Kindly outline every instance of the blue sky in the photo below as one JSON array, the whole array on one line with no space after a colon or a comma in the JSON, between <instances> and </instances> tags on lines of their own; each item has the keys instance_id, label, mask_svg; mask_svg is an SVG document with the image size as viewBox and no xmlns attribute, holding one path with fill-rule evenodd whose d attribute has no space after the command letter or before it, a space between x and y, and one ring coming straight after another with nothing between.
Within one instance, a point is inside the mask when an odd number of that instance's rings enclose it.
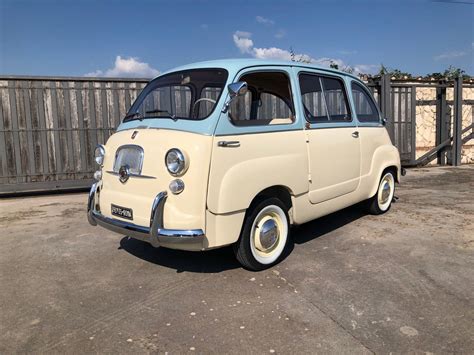
<instances>
[{"instance_id":1,"label":"blue sky","mask_svg":"<svg viewBox=\"0 0 474 355\"><path fill-rule=\"evenodd\" d=\"M363 72L375 72L380 63L419 75L443 70L450 65L462 68L472 75L474 71L474 5L453 2L368 0L350 1L147 1L142 0L128 1L97 0L51 1L0 0L0 74L80 76L86 75L111 76L150 76L179 65L202 60L237 57L287 58L290 47L296 52L326 66L330 59L342 65L349 65Z\"/></svg>"}]
</instances>

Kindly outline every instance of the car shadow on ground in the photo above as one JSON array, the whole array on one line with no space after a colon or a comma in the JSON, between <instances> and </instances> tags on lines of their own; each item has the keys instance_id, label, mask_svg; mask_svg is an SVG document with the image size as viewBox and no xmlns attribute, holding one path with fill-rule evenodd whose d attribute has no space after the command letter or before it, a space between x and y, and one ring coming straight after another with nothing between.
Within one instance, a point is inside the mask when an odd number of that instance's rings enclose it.
<instances>
[{"instance_id":1,"label":"car shadow on ground","mask_svg":"<svg viewBox=\"0 0 474 355\"><path fill-rule=\"evenodd\" d=\"M366 205L362 202L346 208L323 217L319 218L298 226L293 227L292 234L292 239L295 244L303 244L310 241L325 235L353 222L354 221L367 215L368 213Z\"/></svg>"},{"instance_id":2,"label":"car shadow on ground","mask_svg":"<svg viewBox=\"0 0 474 355\"><path fill-rule=\"evenodd\" d=\"M121 239L119 248L141 259L151 263L169 268L174 269L178 272L215 273L242 267L235 258L232 247L230 246L203 252L195 252L175 250L160 247L156 248L145 242L131 238L125 237ZM308 242L320 237L356 220L366 215L367 213L363 205L358 204L342 210L301 225L292 228L292 241L283 255L283 259L289 256L294 248L294 244L300 245Z\"/></svg>"},{"instance_id":3,"label":"car shadow on ground","mask_svg":"<svg viewBox=\"0 0 474 355\"><path fill-rule=\"evenodd\" d=\"M227 270L239 268L240 266L233 253L232 247L225 247L213 250L202 252L198 252L175 250L160 247L156 248L145 242L131 238L125 237L120 240L120 248L133 255L141 259L157 265L163 266L168 268L175 269L178 273L183 272L208 273L218 273Z\"/></svg>"}]
</instances>

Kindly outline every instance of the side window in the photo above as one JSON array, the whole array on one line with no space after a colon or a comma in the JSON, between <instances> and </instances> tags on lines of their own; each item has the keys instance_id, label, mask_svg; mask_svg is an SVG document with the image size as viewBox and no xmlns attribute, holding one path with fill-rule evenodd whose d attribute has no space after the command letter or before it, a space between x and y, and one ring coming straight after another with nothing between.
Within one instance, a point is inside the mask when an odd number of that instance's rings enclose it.
<instances>
[{"instance_id":1,"label":"side window","mask_svg":"<svg viewBox=\"0 0 474 355\"><path fill-rule=\"evenodd\" d=\"M331 121L351 121L351 118L349 112L347 96L345 91L343 82L339 79L326 77L322 77L321 79L323 86L323 90L326 101L326 105L329 117Z\"/></svg>"},{"instance_id":2,"label":"side window","mask_svg":"<svg viewBox=\"0 0 474 355\"><path fill-rule=\"evenodd\" d=\"M220 96L222 89L219 87L213 87L207 86L202 89L200 99L203 99L198 103L199 107L199 113L198 118L203 118L209 116L213 110L215 105L217 101Z\"/></svg>"},{"instance_id":3,"label":"side window","mask_svg":"<svg viewBox=\"0 0 474 355\"><path fill-rule=\"evenodd\" d=\"M320 79L317 75L312 75L302 74L299 79L302 99L306 117L311 122L328 122L329 118L327 114L326 105L323 94Z\"/></svg>"},{"instance_id":4,"label":"side window","mask_svg":"<svg viewBox=\"0 0 474 355\"><path fill-rule=\"evenodd\" d=\"M233 100L229 109L229 114L231 118L233 123L237 123L242 121L246 121L251 119L252 97L253 96L251 91L247 91L247 93L243 96L238 97Z\"/></svg>"},{"instance_id":5,"label":"side window","mask_svg":"<svg viewBox=\"0 0 474 355\"><path fill-rule=\"evenodd\" d=\"M374 102L365 89L359 84L355 82L352 82L352 94L354 102L355 111L360 122L379 122L380 120L378 112Z\"/></svg>"},{"instance_id":6,"label":"side window","mask_svg":"<svg viewBox=\"0 0 474 355\"><path fill-rule=\"evenodd\" d=\"M241 96L234 99L230 106L229 115L233 123L238 126L264 125L285 124L291 124L294 120L293 107L290 84L289 78L283 73L279 72L257 72L244 75L238 80L247 82L249 90L245 96Z\"/></svg>"},{"instance_id":7,"label":"side window","mask_svg":"<svg viewBox=\"0 0 474 355\"><path fill-rule=\"evenodd\" d=\"M310 74L301 74L299 77L300 87L304 109L306 117L309 122L346 122L351 120L347 97L342 80L338 79Z\"/></svg>"}]
</instances>

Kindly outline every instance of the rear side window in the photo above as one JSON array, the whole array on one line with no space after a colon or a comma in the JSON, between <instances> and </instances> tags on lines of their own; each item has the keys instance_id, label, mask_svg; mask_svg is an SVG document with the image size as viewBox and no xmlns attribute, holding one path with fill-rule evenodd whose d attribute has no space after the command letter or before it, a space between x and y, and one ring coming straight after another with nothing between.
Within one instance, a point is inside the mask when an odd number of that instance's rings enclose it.
<instances>
[{"instance_id":1,"label":"rear side window","mask_svg":"<svg viewBox=\"0 0 474 355\"><path fill-rule=\"evenodd\" d=\"M354 103L355 110L357 117L360 122L380 122L379 115L377 109L373 100L364 88L359 84L355 82L352 82L352 92Z\"/></svg>"},{"instance_id":2,"label":"rear side window","mask_svg":"<svg viewBox=\"0 0 474 355\"><path fill-rule=\"evenodd\" d=\"M307 118L310 122L327 122L329 119L327 113L325 99L324 100L320 78L315 75L300 75L300 87L302 95L303 105L305 110L305 114Z\"/></svg>"},{"instance_id":3,"label":"rear side window","mask_svg":"<svg viewBox=\"0 0 474 355\"><path fill-rule=\"evenodd\" d=\"M351 121L351 117L346 93L344 85L341 79L310 74L302 74L299 78L303 104L306 117L309 122L346 122Z\"/></svg>"}]
</instances>

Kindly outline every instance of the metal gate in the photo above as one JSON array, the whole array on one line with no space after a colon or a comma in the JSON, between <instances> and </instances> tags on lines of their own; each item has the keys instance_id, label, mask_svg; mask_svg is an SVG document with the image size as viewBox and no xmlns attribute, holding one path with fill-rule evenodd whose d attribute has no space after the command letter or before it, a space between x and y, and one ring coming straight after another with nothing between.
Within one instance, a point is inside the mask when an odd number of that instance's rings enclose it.
<instances>
[{"instance_id":1,"label":"metal gate","mask_svg":"<svg viewBox=\"0 0 474 355\"><path fill-rule=\"evenodd\" d=\"M402 164L406 165L410 165L414 163L416 158L416 86L397 83L390 83L390 79L383 75L380 81L370 82L369 85L380 108L383 113L386 120L386 126L393 143L399 150Z\"/></svg>"},{"instance_id":2,"label":"metal gate","mask_svg":"<svg viewBox=\"0 0 474 355\"><path fill-rule=\"evenodd\" d=\"M420 80L410 79L391 81L390 75L383 75L379 79L368 82L370 87L387 121L386 126L394 145L399 149L402 165L407 166L417 166L424 165L437 158L437 162L442 165L449 163L455 165L460 165L463 146L474 138L474 108L474 100L467 98L463 100L463 90L472 90L474 86L471 79L464 82L461 76L450 81L424 79ZM417 106L436 106L436 127L433 127L433 131L436 135L433 148L417 158L416 116ZM422 94L417 99L417 88L421 94L428 89L437 93L429 99L424 99ZM471 106L472 119L469 124L469 117L465 117L465 122L463 122L463 104L468 113L468 106ZM447 90L452 90L451 100L447 100ZM423 115L421 115L419 124L423 124Z\"/></svg>"}]
</instances>

